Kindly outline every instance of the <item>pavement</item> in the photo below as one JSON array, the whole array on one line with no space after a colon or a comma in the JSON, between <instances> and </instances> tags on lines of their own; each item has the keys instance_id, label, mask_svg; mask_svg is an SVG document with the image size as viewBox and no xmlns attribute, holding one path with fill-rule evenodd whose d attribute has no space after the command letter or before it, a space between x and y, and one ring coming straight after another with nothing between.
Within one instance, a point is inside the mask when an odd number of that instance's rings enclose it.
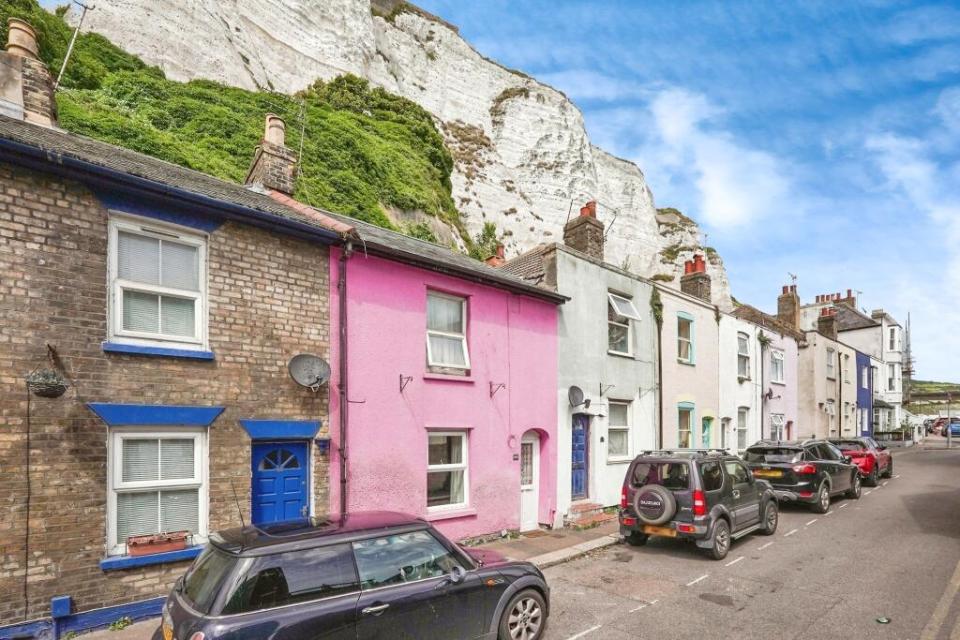
<instances>
[{"instance_id":1,"label":"pavement","mask_svg":"<svg viewBox=\"0 0 960 640\"><path fill-rule=\"evenodd\" d=\"M945 450L946 440L931 437L919 446L894 452L896 476L876 488L865 488L861 500L835 499L829 514L817 515L800 506L782 505L778 532L773 536L749 536L735 543L727 559L713 562L691 545L655 537L643 548L620 544L615 521L590 530L545 531L480 545L514 559L529 560L542 568L551 586L551 618L543 640L617 640L623 638L694 638L782 639L880 638L934 640L960 640L960 472L960 449ZM135 623L124 630L84 633L83 640L149 640L158 625L156 619Z\"/></svg>"},{"instance_id":2,"label":"pavement","mask_svg":"<svg viewBox=\"0 0 960 640\"><path fill-rule=\"evenodd\" d=\"M835 499L828 514L817 515L800 506L783 505L778 531L774 536L751 535L735 543L725 561L712 561L689 544L667 539L652 539L645 547L613 546L544 571L551 586L552 611L545 640L595 640L695 638L780 639L883 639L960 640L960 449L945 450L944 443L930 438L921 446L895 452L895 476L875 488L865 488L860 500Z\"/></svg>"}]
</instances>

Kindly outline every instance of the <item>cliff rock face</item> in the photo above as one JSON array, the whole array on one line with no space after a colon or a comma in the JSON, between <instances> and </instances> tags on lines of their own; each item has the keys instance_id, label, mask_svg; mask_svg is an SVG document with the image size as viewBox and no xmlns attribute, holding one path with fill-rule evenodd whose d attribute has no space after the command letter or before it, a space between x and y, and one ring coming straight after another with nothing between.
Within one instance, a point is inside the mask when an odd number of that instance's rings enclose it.
<instances>
[{"instance_id":1,"label":"cliff rock face","mask_svg":"<svg viewBox=\"0 0 960 640\"><path fill-rule=\"evenodd\" d=\"M492 220L504 234L508 257L543 242L562 241L563 224L587 200L599 201L598 216L607 226L606 260L642 275L657 276L678 288L682 265L700 245L697 225L658 215L641 169L590 144L581 112L562 93L520 73L505 68L481 56L448 24L407 4L391 0L372 0L259 0L253 3L240 0L100 0L85 19L84 28L101 33L128 51L161 68L174 80L205 78L244 88L294 93L315 81L350 72L418 103L434 115L457 162L452 179L454 199L471 234ZM731 309L729 286L721 260L714 254L707 257L715 304Z\"/></svg>"}]
</instances>

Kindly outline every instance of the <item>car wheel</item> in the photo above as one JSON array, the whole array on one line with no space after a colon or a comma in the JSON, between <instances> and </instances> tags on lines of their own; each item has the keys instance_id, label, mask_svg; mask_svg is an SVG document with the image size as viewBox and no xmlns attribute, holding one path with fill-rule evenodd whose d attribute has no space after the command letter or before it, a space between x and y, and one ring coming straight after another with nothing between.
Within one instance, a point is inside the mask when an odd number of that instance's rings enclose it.
<instances>
[{"instance_id":1,"label":"car wheel","mask_svg":"<svg viewBox=\"0 0 960 640\"><path fill-rule=\"evenodd\" d=\"M777 529L779 518L779 510L777 500L769 500L767 503L763 513L761 528L760 530L763 535L773 535Z\"/></svg>"},{"instance_id":2,"label":"car wheel","mask_svg":"<svg viewBox=\"0 0 960 640\"><path fill-rule=\"evenodd\" d=\"M649 537L648 535L638 532L631 532L630 534L626 535L624 539L629 545L634 546L641 546L645 545Z\"/></svg>"},{"instance_id":3,"label":"car wheel","mask_svg":"<svg viewBox=\"0 0 960 640\"><path fill-rule=\"evenodd\" d=\"M851 486L844 495L848 498L856 500L860 498L862 489L861 488L861 477L859 471L855 471L851 480Z\"/></svg>"},{"instance_id":4,"label":"car wheel","mask_svg":"<svg viewBox=\"0 0 960 640\"><path fill-rule=\"evenodd\" d=\"M716 560L721 560L725 558L729 551L731 543L730 531L729 526L725 520L721 519L717 521L714 527L713 543L708 551L708 555Z\"/></svg>"},{"instance_id":5,"label":"car wheel","mask_svg":"<svg viewBox=\"0 0 960 640\"><path fill-rule=\"evenodd\" d=\"M520 592L512 598L503 612L499 626L498 640L537 640L542 637L544 631L546 619L545 614L546 609L545 602L541 594L534 590L528 589Z\"/></svg>"},{"instance_id":6,"label":"car wheel","mask_svg":"<svg viewBox=\"0 0 960 640\"><path fill-rule=\"evenodd\" d=\"M816 513L825 513L829 510L830 502L830 495L826 482L822 482L820 486L815 501L811 506L812 511Z\"/></svg>"},{"instance_id":7,"label":"car wheel","mask_svg":"<svg viewBox=\"0 0 960 640\"><path fill-rule=\"evenodd\" d=\"M871 471L864 480L864 483L868 486L874 487L878 485L879 472L878 471L878 463L874 463L874 465Z\"/></svg>"},{"instance_id":8,"label":"car wheel","mask_svg":"<svg viewBox=\"0 0 960 640\"><path fill-rule=\"evenodd\" d=\"M893 475L893 461L892 457L891 457L888 463L886 471L884 473L883 477L887 478L891 478Z\"/></svg>"}]
</instances>

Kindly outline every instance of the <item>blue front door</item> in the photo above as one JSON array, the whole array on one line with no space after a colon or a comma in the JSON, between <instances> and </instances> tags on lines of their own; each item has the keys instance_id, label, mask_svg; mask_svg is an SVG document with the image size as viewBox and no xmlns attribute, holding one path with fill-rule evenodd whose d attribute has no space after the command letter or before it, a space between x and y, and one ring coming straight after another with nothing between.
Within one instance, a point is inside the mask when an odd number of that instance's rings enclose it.
<instances>
[{"instance_id":1,"label":"blue front door","mask_svg":"<svg viewBox=\"0 0 960 640\"><path fill-rule=\"evenodd\" d=\"M573 415L572 436L572 499L586 498L588 494L588 484L587 480L588 466L588 444L589 416L582 414Z\"/></svg>"},{"instance_id":2,"label":"blue front door","mask_svg":"<svg viewBox=\"0 0 960 640\"><path fill-rule=\"evenodd\" d=\"M287 443L254 443L252 453L252 520L254 524L267 523L300 518L308 515L307 498L308 471L309 467L306 443L291 442Z\"/></svg>"}]
</instances>

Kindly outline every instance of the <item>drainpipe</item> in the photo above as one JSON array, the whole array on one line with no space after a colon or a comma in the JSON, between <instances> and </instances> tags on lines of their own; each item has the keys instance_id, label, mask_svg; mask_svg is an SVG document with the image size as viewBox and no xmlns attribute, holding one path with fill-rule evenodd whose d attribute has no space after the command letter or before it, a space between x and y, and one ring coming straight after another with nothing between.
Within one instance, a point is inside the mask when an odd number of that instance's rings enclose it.
<instances>
[{"instance_id":1,"label":"drainpipe","mask_svg":"<svg viewBox=\"0 0 960 640\"><path fill-rule=\"evenodd\" d=\"M658 330L656 334L657 344L657 377L656 381L657 391L658 419L658 438L656 449L663 449L663 399L662 376L663 371L662 352L662 339L663 323L661 318L657 323Z\"/></svg>"},{"instance_id":2,"label":"drainpipe","mask_svg":"<svg viewBox=\"0 0 960 640\"><path fill-rule=\"evenodd\" d=\"M339 463L340 485L340 514L342 522L347 512L347 449L348 403L348 374L347 287L347 260L352 254L352 242L347 241L339 259L338 282L339 314L339 382L338 388L340 409L339 416Z\"/></svg>"}]
</instances>

